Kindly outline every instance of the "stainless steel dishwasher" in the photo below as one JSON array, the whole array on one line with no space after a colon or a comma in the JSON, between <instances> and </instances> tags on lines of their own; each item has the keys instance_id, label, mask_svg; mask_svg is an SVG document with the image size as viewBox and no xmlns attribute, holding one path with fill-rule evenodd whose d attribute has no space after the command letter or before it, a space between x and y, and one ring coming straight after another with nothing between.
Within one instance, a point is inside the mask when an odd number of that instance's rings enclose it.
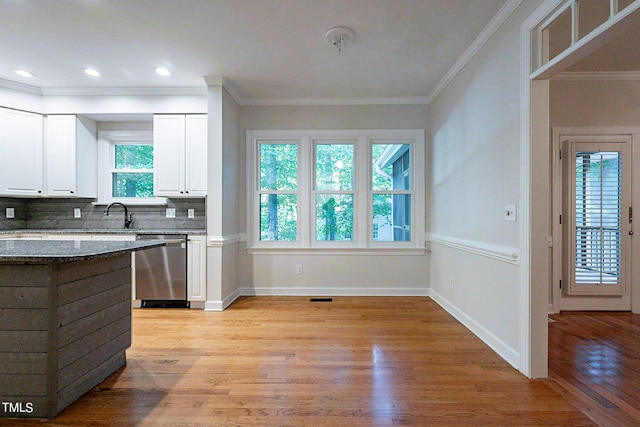
<instances>
[{"instance_id":1,"label":"stainless steel dishwasher","mask_svg":"<svg viewBox=\"0 0 640 427\"><path fill-rule=\"evenodd\" d=\"M137 240L163 240L167 245L136 252L135 257L136 299L140 299L143 307L188 307L187 294L187 235L180 235L137 234Z\"/></svg>"}]
</instances>

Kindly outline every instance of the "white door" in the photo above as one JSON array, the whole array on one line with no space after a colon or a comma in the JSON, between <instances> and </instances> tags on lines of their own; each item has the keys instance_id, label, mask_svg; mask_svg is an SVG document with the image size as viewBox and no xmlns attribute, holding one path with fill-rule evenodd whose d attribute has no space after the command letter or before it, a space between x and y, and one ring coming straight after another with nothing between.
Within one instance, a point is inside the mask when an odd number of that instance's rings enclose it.
<instances>
[{"instance_id":1,"label":"white door","mask_svg":"<svg viewBox=\"0 0 640 427\"><path fill-rule=\"evenodd\" d=\"M562 173L560 212L557 218L558 226L553 228L562 234L560 257L553 260L560 263L558 290L553 296L559 300L554 302L554 308L562 310L631 310L630 285L630 264L632 229L631 164L631 137L623 135L582 135L559 138L562 159L559 163Z\"/></svg>"}]
</instances>

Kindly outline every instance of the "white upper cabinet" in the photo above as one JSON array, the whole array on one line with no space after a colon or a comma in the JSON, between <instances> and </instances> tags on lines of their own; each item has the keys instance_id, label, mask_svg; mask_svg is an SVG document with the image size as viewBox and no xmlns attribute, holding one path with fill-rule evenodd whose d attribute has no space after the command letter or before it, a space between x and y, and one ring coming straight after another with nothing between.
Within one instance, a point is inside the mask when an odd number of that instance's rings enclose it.
<instances>
[{"instance_id":1,"label":"white upper cabinet","mask_svg":"<svg viewBox=\"0 0 640 427\"><path fill-rule=\"evenodd\" d=\"M207 115L203 114L179 115L154 115L153 130L154 158L155 165L154 172L154 191L156 196L163 197L178 197L182 196L199 197L206 197L207 189Z\"/></svg>"},{"instance_id":2,"label":"white upper cabinet","mask_svg":"<svg viewBox=\"0 0 640 427\"><path fill-rule=\"evenodd\" d=\"M43 115L15 110L0 108L0 194L10 196L41 196L43 192Z\"/></svg>"},{"instance_id":3,"label":"white upper cabinet","mask_svg":"<svg viewBox=\"0 0 640 427\"><path fill-rule=\"evenodd\" d=\"M97 125L94 121L72 115L48 115L46 119L45 145L46 189L48 196L80 197L97 198Z\"/></svg>"}]
</instances>

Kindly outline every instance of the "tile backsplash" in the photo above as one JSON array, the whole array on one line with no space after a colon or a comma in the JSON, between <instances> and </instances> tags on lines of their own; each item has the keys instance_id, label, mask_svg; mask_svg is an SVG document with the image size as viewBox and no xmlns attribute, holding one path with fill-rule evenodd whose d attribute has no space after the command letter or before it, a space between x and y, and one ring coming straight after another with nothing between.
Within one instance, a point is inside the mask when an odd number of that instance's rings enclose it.
<instances>
[{"instance_id":1,"label":"tile backsplash","mask_svg":"<svg viewBox=\"0 0 640 427\"><path fill-rule=\"evenodd\" d=\"M124 209L120 206L112 206L108 216L102 215L106 205L93 205L94 199L72 198L48 198L30 199L0 198L0 230L25 229L122 229L124 225ZM184 199L168 199L167 205L154 206L128 205L129 213L133 214L133 223L130 229L183 230L204 230L206 226L205 217L205 198L186 198ZM14 207L15 219L9 219L5 217L6 207ZM166 218L166 208L175 208L175 218ZM80 209L81 218L74 218L74 209ZM188 218L188 209L194 209L194 219Z\"/></svg>"}]
</instances>

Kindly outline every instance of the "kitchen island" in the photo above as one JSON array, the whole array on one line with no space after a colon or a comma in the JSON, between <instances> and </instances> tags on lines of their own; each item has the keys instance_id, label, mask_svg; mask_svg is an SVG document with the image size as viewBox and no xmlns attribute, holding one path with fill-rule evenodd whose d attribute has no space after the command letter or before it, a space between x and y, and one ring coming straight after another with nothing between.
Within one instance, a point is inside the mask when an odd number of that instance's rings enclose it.
<instances>
[{"instance_id":1,"label":"kitchen island","mask_svg":"<svg viewBox=\"0 0 640 427\"><path fill-rule=\"evenodd\" d=\"M131 344L131 252L165 244L157 241L56 241L0 240L0 418L20 417L51 418L125 364L126 360L125 351Z\"/></svg>"}]
</instances>

